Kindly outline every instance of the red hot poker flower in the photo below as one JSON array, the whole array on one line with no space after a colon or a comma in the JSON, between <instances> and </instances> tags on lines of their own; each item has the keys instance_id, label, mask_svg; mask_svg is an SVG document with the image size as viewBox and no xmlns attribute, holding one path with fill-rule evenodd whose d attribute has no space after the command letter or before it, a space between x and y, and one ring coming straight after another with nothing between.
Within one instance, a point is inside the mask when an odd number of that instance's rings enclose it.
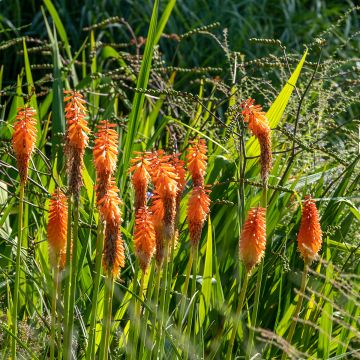
<instances>
[{"instance_id":1,"label":"red hot poker flower","mask_svg":"<svg viewBox=\"0 0 360 360\"><path fill-rule=\"evenodd\" d=\"M210 198L209 196L210 190L206 190L203 186L196 186L192 191L191 196L189 200L187 211L187 216L189 227L190 237L190 241L192 246L197 246L201 238L202 229L205 221L210 210Z\"/></svg>"},{"instance_id":2,"label":"red hot poker flower","mask_svg":"<svg viewBox=\"0 0 360 360\"><path fill-rule=\"evenodd\" d=\"M266 208L257 207L249 210L247 219L242 230L240 238L239 251L240 259L243 261L247 271L250 271L254 266L260 262L264 254L266 245Z\"/></svg>"},{"instance_id":3,"label":"red hot poker flower","mask_svg":"<svg viewBox=\"0 0 360 360\"><path fill-rule=\"evenodd\" d=\"M27 179L28 167L29 161L35 145L37 129L36 131L36 122L35 118L36 112L33 108L30 107L18 108L18 113L16 117L17 120L14 126L14 133L12 139L12 144L17 161L17 164L21 183L25 183Z\"/></svg>"},{"instance_id":4,"label":"red hot poker flower","mask_svg":"<svg viewBox=\"0 0 360 360\"><path fill-rule=\"evenodd\" d=\"M300 227L298 235L298 248L301 254L305 261L309 262L313 261L316 257L318 253L321 248L322 242L322 232L319 219L319 216L314 200L312 200L310 196L307 196L303 204L302 215Z\"/></svg>"},{"instance_id":5,"label":"red hot poker flower","mask_svg":"<svg viewBox=\"0 0 360 360\"><path fill-rule=\"evenodd\" d=\"M189 142L192 144L189 148L186 156L187 164L188 169L192 177L194 187L203 185L206 170L207 162L207 147L204 139L199 139L199 140Z\"/></svg>"},{"instance_id":6,"label":"red hot poker flower","mask_svg":"<svg viewBox=\"0 0 360 360\"><path fill-rule=\"evenodd\" d=\"M57 189L52 196L50 201L49 212L49 217L47 230L47 234L49 245L49 251L51 265L55 267L59 264L62 269L65 265L66 246L67 238L68 212L66 196L58 189Z\"/></svg>"}]
</instances>

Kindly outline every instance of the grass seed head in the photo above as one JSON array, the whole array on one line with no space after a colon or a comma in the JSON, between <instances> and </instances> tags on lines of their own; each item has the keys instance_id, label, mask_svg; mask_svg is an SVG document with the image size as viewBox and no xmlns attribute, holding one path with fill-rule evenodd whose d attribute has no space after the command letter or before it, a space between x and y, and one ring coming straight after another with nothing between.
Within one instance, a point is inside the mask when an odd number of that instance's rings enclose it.
<instances>
[{"instance_id":1,"label":"grass seed head","mask_svg":"<svg viewBox=\"0 0 360 360\"><path fill-rule=\"evenodd\" d=\"M35 116L36 112L33 108L29 107L25 107L20 109L19 107L14 126L14 131L12 139L12 143L13 149L17 160L17 164L21 183L26 183L27 179L29 161L35 146L36 136L37 133Z\"/></svg>"}]
</instances>

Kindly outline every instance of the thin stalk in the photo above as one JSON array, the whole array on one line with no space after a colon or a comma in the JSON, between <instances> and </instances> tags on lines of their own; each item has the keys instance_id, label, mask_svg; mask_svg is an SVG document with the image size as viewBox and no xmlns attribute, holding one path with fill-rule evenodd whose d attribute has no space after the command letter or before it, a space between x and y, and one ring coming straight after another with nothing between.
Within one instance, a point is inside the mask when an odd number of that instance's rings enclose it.
<instances>
[{"instance_id":1,"label":"thin stalk","mask_svg":"<svg viewBox=\"0 0 360 360\"><path fill-rule=\"evenodd\" d=\"M184 316L186 307L186 303L188 288L191 273L193 261L193 251L191 251L187 266L186 275L184 286L182 292L183 296L181 301L180 310L179 314L178 325L180 332L181 332L183 321L184 323Z\"/></svg>"},{"instance_id":2,"label":"thin stalk","mask_svg":"<svg viewBox=\"0 0 360 360\"><path fill-rule=\"evenodd\" d=\"M72 264L71 263L71 259L72 225L72 202L71 195L68 199L68 222L67 227L68 231L67 236L66 255L65 276L65 282L64 305L64 343L63 348L65 352L64 359L66 355L66 350L68 347L68 338L66 335L68 331L68 321L69 305L70 297L71 275L70 277Z\"/></svg>"},{"instance_id":3,"label":"thin stalk","mask_svg":"<svg viewBox=\"0 0 360 360\"><path fill-rule=\"evenodd\" d=\"M129 331L128 336L128 344L129 344L128 348L130 352L129 360L135 360L135 345L134 341L136 324L135 323L135 312L136 304L137 300L133 294L131 301L135 303L130 305L133 305L132 311L134 308L134 312L132 314ZM136 292L137 287L138 281L137 283L138 270L138 266L135 266L135 269L132 287L134 295Z\"/></svg>"},{"instance_id":4,"label":"thin stalk","mask_svg":"<svg viewBox=\"0 0 360 360\"><path fill-rule=\"evenodd\" d=\"M195 303L193 300L190 305L188 320L186 331L186 337L187 335L188 344L185 346L186 350L184 359L187 360L189 355L191 339L191 331L194 314L195 307ZM191 301L196 291L196 283L197 269L198 247L192 247L191 250L193 253L193 267L192 284L190 297L190 301Z\"/></svg>"},{"instance_id":5,"label":"thin stalk","mask_svg":"<svg viewBox=\"0 0 360 360\"><path fill-rule=\"evenodd\" d=\"M59 278L59 262L57 259L57 263L54 269L54 283L52 300L51 317L51 329L50 350L50 359L53 360L55 359L55 338L56 316L56 311L57 297Z\"/></svg>"},{"instance_id":6,"label":"thin stalk","mask_svg":"<svg viewBox=\"0 0 360 360\"><path fill-rule=\"evenodd\" d=\"M74 213L73 236L73 240L71 266L70 294L70 299L68 311L68 317L67 330L64 335L66 339L66 343L67 345L64 349L64 356L65 360L71 359L72 342L72 338L74 319L75 298L77 283L77 252L78 236L79 214L79 198L75 196L74 201Z\"/></svg>"},{"instance_id":7,"label":"thin stalk","mask_svg":"<svg viewBox=\"0 0 360 360\"><path fill-rule=\"evenodd\" d=\"M155 343L155 332L160 330L157 328L158 322L159 304L158 300L159 298L160 288L161 272L161 268L159 267L158 266L157 271L156 280L154 296L153 303L154 303L156 307L154 312L155 316L153 320L152 335L152 339ZM155 359L157 358L157 354L158 348L157 343L158 345L158 341L157 340L155 346L153 349L151 355L151 359L155 354Z\"/></svg>"},{"instance_id":8,"label":"thin stalk","mask_svg":"<svg viewBox=\"0 0 360 360\"><path fill-rule=\"evenodd\" d=\"M239 325L241 312L243 307L246 293L248 285L249 273L250 272L246 271L244 276L244 280L242 286L239 297L239 302L237 307L231 335L230 342L228 348L228 350L226 356L226 360L231 360L232 356L232 352L238 327Z\"/></svg>"},{"instance_id":9,"label":"thin stalk","mask_svg":"<svg viewBox=\"0 0 360 360\"><path fill-rule=\"evenodd\" d=\"M306 286L306 282L308 271L308 264L306 260L304 263L304 268L302 276L301 284L298 301L297 304L292 321L289 332L286 339L287 343L291 345L292 339L295 332L297 322L296 319L298 318L302 305ZM284 350L282 356L281 360L285 360L287 356L287 354Z\"/></svg>"},{"instance_id":10,"label":"thin stalk","mask_svg":"<svg viewBox=\"0 0 360 360\"><path fill-rule=\"evenodd\" d=\"M137 351L139 339L140 329L140 320L141 306L141 302L143 299L143 295L145 279L145 273L142 273L141 279L140 283L139 294L138 293L139 298L136 302L135 307L135 316L134 343L134 349L135 359L138 359L138 353Z\"/></svg>"},{"instance_id":11,"label":"thin stalk","mask_svg":"<svg viewBox=\"0 0 360 360\"><path fill-rule=\"evenodd\" d=\"M104 305L102 333L100 348L100 353L99 360L108 360L109 344L110 340L111 316L112 303L113 283L113 277L111 273L112 272L108 272L105 282Z\"/></svg>"},{"instance_id":12,"label":"thin stalk","mask_svg":"<svg viewBox=\"0 0 360 360\"><path fill-rule=\"evenodd\" d=\"M103 220L99 219L97 239L96 250L95 276L94 286L92 300L92 305L90 319L89 339L86 357L87 360L95 359L95 341L94 341L96 330L96 321L98 298L101 276L101 264L103 247L104 237L104 229Z\"/></svg>"},{"instance_id":13,"label":"thin stalk","mask_svg":"<svg viewBox=\"0 0 360 360\"><path fill-rule=\"evenodd\" d=\"M16 259L15 278L13 310L12 325L12 331L14 336L11 341L11 349L12 359L16 359L16 346L17 328L18 306L19 291L20 279L20 268L21 252L21 248L23 233L23 214L24 198L25 182L20 182L19 197L18 222L18 234L16 254Z\"/></svg>"},{"instance_id":14,"label":"thin stalk","mask_svg":"<svg viewBox=\"0 0 360 360\"><path fill-rule=\"evenodd\" d=\"M264 259L262 259L258 267L256 286L255 294L254 303L251 319L251 326L249 332L248 345L246 355L246 360L250 359L252 351L254 338L254 328L256 327L258 311L259 306L260 294L262 279L264 264ZM264 184L261 200L261 206L266 209L267 205L267 186L268 185Z\"/></svg>"}]
</instances>

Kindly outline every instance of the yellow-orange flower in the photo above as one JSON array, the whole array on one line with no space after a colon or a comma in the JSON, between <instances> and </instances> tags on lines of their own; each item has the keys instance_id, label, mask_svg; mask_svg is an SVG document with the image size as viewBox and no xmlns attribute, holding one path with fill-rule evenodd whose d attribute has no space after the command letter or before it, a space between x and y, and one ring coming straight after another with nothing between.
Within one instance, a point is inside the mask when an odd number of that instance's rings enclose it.
<instances>
[{"instance_id":1,"label":"yellow-orange flower","mask_svg":"<svg viewBox=\"0 0 360 360\"><path fill-rule=\"evenodd\" d=\"M266 208L257 207L249 210L247 219L244 225L241 233L239 247L239 251L240 259L243 261L247 271L250 271L254 266L260 262L264 254L266 245Z\"/></svg>"},{"instance_id":2,"label":"yellow-orange flower","mask_svg":"<svg viewBox=\"0 0 360 360\"><path fill-rule=\"evenodd\" d=\"M58 189L56 189L50 200L49 211L49 217L47 229L47 234L49 245L49 252L51 265L55 267L59 264L61 269L65 264L65 257L66 251L68 216L67 200L65 195Z\"/></svg>"},{"instance_id":3,"label":"yellow-orange flower","mask_svg":"<svg viewBox=\"0 0 360 360\"><path fill-rule=\"evenodd\" d=\"M108 176L114 172L116 167L118 152L118 133L113 129L117 126L103 119L97 127L98 131L97 130L96 138L94 144L93 154L95 167L98 177Z\"/></svg>"},{"instance_id":4,"label":"yellow-orange flower","mask_svg":"<svg viewBox=\"0 0 360 360\"><path fill-rule=\"evenodd\" d=\"M210 210L210 198L209 196L210 190L205 189L203 186L198 186L193 188L188 204L187 212L188 226L189 224L190 241L192 246L197 246L201 238L202 229L205 221Z\"/></svg>"},{"instance_id":5,"label":"yellow-orange flower","mask_svg":"<svg viewBox=\"0 0 360 360\"><path fill-rule=\"evenodd\" d=\"M258 137L266 133L270 132L270 128L268 120L260 105L254 105L255 100L250 98L241 103L243 117L245 122L248 122L249 128L256 137Z\"/></svg>"},{"instance_id":6,"label":"yellow-orange flower","mask_svg":"<svg viewBox=\"0 0 360 360\"><path fill-rule=\"evenodd\" d=\"M125 257L123 241L121 237L120 223L115 222L111 222L107 223L106 222L103 254L103 262L104 273L111 272L114 277L118 277L121 268L125 267Z\"/></svg>"},{"instance_id":7,"label":"yellow-orange flower","mask_svg":"<svg viewBox=\"0 0 360 360\"><path fill-rule=\"evenodd\" d=\"M150 262L155 250L155 233L154 226L152 222L152 216L147 206L139 208L136 214L134 240L135 254L140 264L140 266L143 272L146 272Z\"/></svg>"},{"instance_id":8,"label":"yellow-orange flower","mask_svg":"<svg viewBox=\"0 0 360 360\"><path fill-rule=\"evenodd\" d=\"M132 182L135 192L135 211L142 207L146 206L147 198L147 191L150 178L149 170L150 168L150 163L147 157L147 153L142 153L137 158L131 159L132 167L130 167L129 172L133 172L132 178Z\"/></svg>"},{"instance_id":9,"label":"yellow-orange flower","mask_svg":"<svg viewBox=\"0 0 360 360\"><path fill-rule=\"evenodd\" d=\"M310 262L316 258L317 254L321 248L322 242L322 232L318 212L314 200L312 200L310 196L307 196L303 204L302 215L300 227L298 235L298 248L301 254L305 261Z\"/></svg>"},{"instance_id":10,"label":"yellow-orange flower","mask_svg":"<svg viewBox=\"0 0 360 360\"><path fill-rule=\"evenodd\" d=\"M27 179L28 167L29 161L35 145L37 129L36 131L36 122L35 118L36 112L33 108L29 107L25 107L23 108L19 108L16 118L17 120L14 126L14 133L12 139L12 144L15 155L16 156L18 169L21 183L25 183Z\"/></svg>"},{"instance_id":11,"label":"yellow-orange flower","mask_svg":"<svg viewBox=\"0 0 360 360\"><path fill-rule=\"evenodd\" d=\"M187 166L190 173L193 181L194 187L198 186L202 186L204 183L204 179L206 170L207 162L207 147L204 139L200 139L196 141L190 141L191 145L188 150L186 157L187 162Z\"/></svg>"},{"instance_id":12,"label":"yellow-orange flower","mask_svg":"<svg viewBox=\"0 0 360 360\"><path fill-rule=\"evenodd\" d=\"M151 199L151 206L152 222L154 227L155 235L155 239L156 251L155 258L158 265L162 264L165 256L164 251L165 251L164 232L164 217L165 211L163 202L160 196L155 192Z\"/></svg>"},{"instance_id":13,"label":"yellow-orange flower","mask_svg":"<svg viewBox=\"0 0 360 360\"><path fill-rule=\"evenodd\" d=\"M104 195L98 202L99 211L104 221L108 223L115 222L120 224L121 220L121 212L119 206L122 202L118 194L119 190L115 184L114 178L109 182Z\"/></svg>"}]
</instances>

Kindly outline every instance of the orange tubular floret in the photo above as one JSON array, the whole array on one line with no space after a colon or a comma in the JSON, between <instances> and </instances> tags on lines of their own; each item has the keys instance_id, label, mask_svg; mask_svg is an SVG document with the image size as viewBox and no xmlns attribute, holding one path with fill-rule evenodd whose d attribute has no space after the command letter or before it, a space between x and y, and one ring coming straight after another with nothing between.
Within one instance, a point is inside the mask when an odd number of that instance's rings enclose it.
<instances>
[{"instance_id":1,"label":"orange tubular floret","mask_svg":"<svg viewBox=\"0 0 360 360\"><path fill-rule=\"evenodd\" d=\"M65 117L67 121L67 132L66 136L68 145L73 148L80 150L84 150L88 143L88 134L90 130L87 125L87 121L85 119L87 112L85 106L84 107L85 101L82 95L75 91L64 91L64 95L69 95L64 98L65 106Z\"/></svg>"},{"instance_id":2,"label":"orange tubular floret","mask_svg":"<svg viewBox=\"0 0 360 360\"><path fill-rule=\"evenodd\" d=\"M119 223L120 225L121 219L121 212L119 206L122 202L118 194L119 190L115 184L114 180L110 180L105 193L103 197L98 201L98 205L99 211L103 219L108 223Z\"/></svg>"},{"instance_id":3,"label":"orange tubular floret","mask_svg":"<svg viewBox=\"0 0 360 360\"><path fill-rule=\"evenodd\" d=\"M241 103L243 117L245 122L248 122L249 128L256 137L258 137L266 133L270 133L270 128L267 117L266 118L265 112L262 111L262 107L259 105L254 105L255 100L250 98Z\"/></svg>"},{"instance_id":4,"label":"orange tubular floret","mask_svg":"<svg viewBox=\"0 0 360 360\"><path fill-rule=\"evenodd\" d=\"M112 124L103 119L97 127L98 130L96 135L93 152L95 168L97 173L97 177L106 177L113 173L116 167L118 152L118 134L114 129L116 126L116 124Z\"/></svg>"},{"instance_id":5,"label":"orange tubular floret","mask_svg":"<svg viewBox=\"0 0 360 360\"><path fill-rule=\"evenodd\" d=\"M210 190L205 189L203 186L196 186L192 191L191 196L189 200L187 211L187 216L189 228L190 236L190 241L192 246L197 246L201 238L202 229L205 221L210 210L210 198L209 196Z\"/></svg>"},{"instance_id":6,"label":"orange tubular floret","mask_svg":"<svg viewBox=\"0 0 360 360\"><path fill-rule=\"evenodd\" d=\"M67 199L65 195L58 189L57 189L52 196L49 207L49 217L47 230L47 234L49 245L49 251L50 259L52 266L56 266L60 263L60 268L61 266L66 252L67 232L68 218Z\"/></svg>"},{"instance_id":7,"label":"orange tubular floret","mask_svg":"<svg viewBox=\"0 0 360 360\"><path fill-rule=\"evenodd\" d=\"M36 116L36 112L33 108L29 107L25 107L23 108L19 108L16 118L17 120L14 126L14 133L12 139L12 144L15 155L17 160L17 164L21 182L25 183L27 179L28 167L29 161L35 145L37 131L36 128L36 121L34 117Z\"/></svg>"},{"instance_id":8,"label":"orange tubular floret","mask_svg":"<svg viewBox=\"0 0 360 360\"><path fill-rule=\"evenodd\" d=\"M185 163L184 161L179 159L179 154L173 154L171 158L172 164L175 170L175 172L177 176L177 182L178 196L179 194L181 195L185 187L186 183L186 178L185 180L186 174Z\"/></svg>"},{"instance_id":9,"label":"orange tubular floret","mask_svg":"<svg viewBox=\"0 0 360 360\"><path fill-rule=\"evenodd\" d=\"M150 262L155 250L155 232L151 214L148 208L146 207L139 208L136 214L134 240L135 254L140 264L140 266L143 272L146 272Z\"/></svg>"},{"instance_id":10,"label":"orange tubular floret","mask_svg":"<svg viewBox=\"0 0 360 360\"><path fill-rule=\"evenodd\" d=\"M163 202L160 196L155 192L151 199L151 206L150 211L152 215L152 221L154 228L155 233L156 257L156 261L158 265L161 265L164 259L164 252L165 248L164 237L164 221L165 211Z\"/></svg>"},{"instance_id":11,"label":"orange tubular floret","mask_svg":"<svg viewBox=\"0 0 360 360\"><path fill-rule=\"evenodd\" d=\"M257 207L249 210L247 219L242 230L240 238L239 251L240 259L243 261L247 271L250 271L255 265L259 263L264 255L266 244L266 208Z\"/></svg>"},{"instance_id":12,"label":"orange tubular floret","mask_svg":"<svg viewBox=\"0 0 360 360\"><path fill-rule=\"evenodd\" d=\"M146 156L146 153L145 153L131 160L131 162L133 165L129 170L129 172L133 172L132 178L132 182L135 192L135 209L136 211L140 208L145 206L147 201L147 190L150 178L149 170L150 166L150 163Z\"/></svg>"},{"instance_id":13,"label":"orange tubular floret","mask_svg":"<svg viewBox=\"0 0 360 360\"><path fill-rule=\"evenodd\" d=\"M318 211L315 204L314 200L312 200L310 196L307 196L303 204L302 215L300 227L298 235L298 248L302 256L306 262L310 262L314 260L318 253L321 248L322 242L322 232L319 217Z\"/></svg>"},{"instance_id":14,"label":"orange tubular floret","mask_svg":"<svg viewBox=\"0 0 360 360\"><path fill-rule=\"evenodd\" d=\"M192 178L194 186L201 186L204 182L204 178L206 170L207 162L207 147L204 139L200 139L196 141L190 141L191 145L188 150L188 152L186 156L187 166Z\"/></svg>"}]
</instances>

